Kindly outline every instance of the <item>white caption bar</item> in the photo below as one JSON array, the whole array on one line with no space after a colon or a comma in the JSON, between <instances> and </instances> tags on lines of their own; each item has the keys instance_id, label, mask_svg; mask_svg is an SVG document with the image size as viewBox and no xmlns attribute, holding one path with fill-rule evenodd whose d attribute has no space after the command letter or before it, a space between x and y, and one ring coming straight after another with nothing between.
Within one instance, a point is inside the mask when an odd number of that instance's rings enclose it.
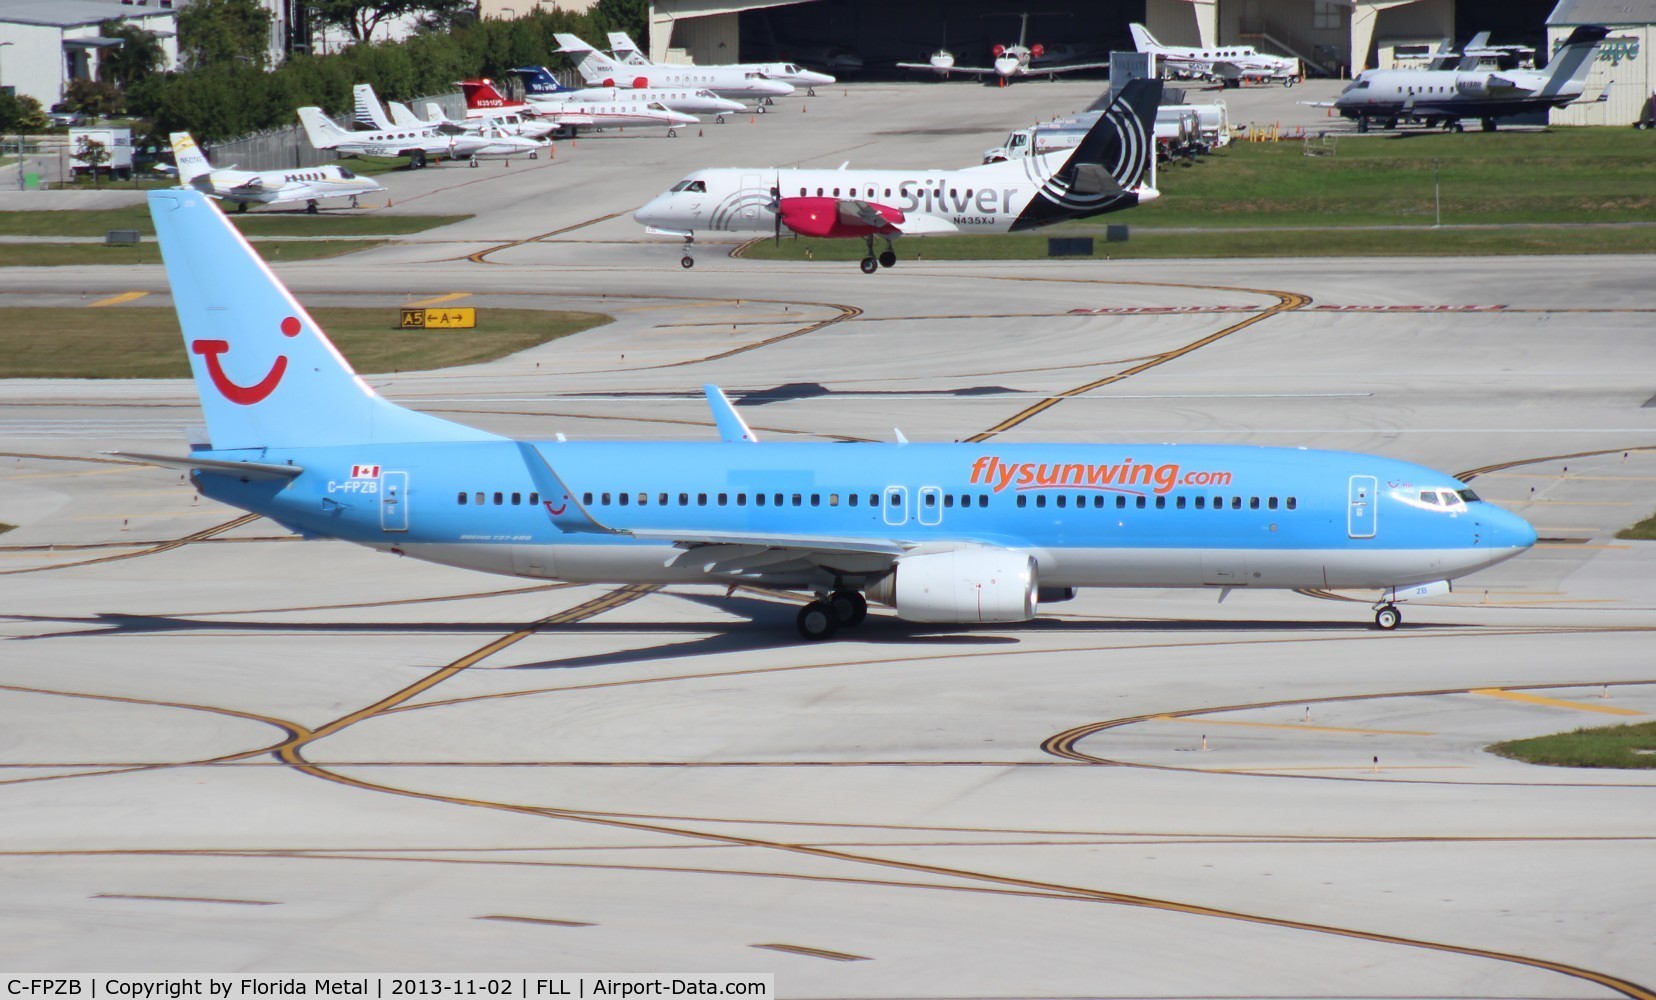
<instances>
[{"instance_id":1,"label":"white caption bar","mask_svg":"<svg viewBox=\"0 0 1656 1000\"><path fill-rule=\"evenodd\" d=\"M369 974L294 975L290 974L236 975L10 975L0 978L0 1000L15 998L42 1000L176 1000L191 998L210 1000L247 1000L301 996L360 997L387 1000L410 998L498 998L514 1000L619 1000L650 997L733 997L774 1000L774 974L658 974L419 975Z\"/></svg>"}]
</instances>

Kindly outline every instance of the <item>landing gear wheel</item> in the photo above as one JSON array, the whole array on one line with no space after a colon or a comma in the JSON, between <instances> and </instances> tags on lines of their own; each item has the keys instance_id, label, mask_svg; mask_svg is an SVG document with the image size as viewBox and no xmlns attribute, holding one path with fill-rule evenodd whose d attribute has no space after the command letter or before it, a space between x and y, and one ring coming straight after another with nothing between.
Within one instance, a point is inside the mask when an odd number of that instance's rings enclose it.
<instances>
[{"instance_id":1,"label":"landing gear wheel","mask_svg":"<svg viewBox=\"0 0 1656 1000\"><path fill-rule=\"evenodd\" d=\"M835 591L828 599L828 603L834 614L838 625L845 627L852 627L861 623L867 617L867 603L862 594L856 591Z\"/></svg>"},{"instance_id":2,"label":"landing gear wheel","mask_svg":"<svg viewBox=\"0 0 1656 1000\"><path fill-rule=\"evenodd\" d=\"M695 267L693 257L687 255L681 258L681 268L688 269Z\"/></svg>"},{"instance_id":3,"label":"landing gear wheel","mask_svg":"<svg viewBox=\"0 0 1656 1000\"><path fill-rule=\"evenodd\" d=\"M314 199L307 200L306 210L307 214L313 215L318 214L319 210L317 201Z\"/></svg>"},{"instance_id":4,"label":"landing gear wheel","mask_svg":"<svg viewBox=\"0 0 1656 1000\"><path fill-rule=\"evenodd\" d=\"M894 251L888 249L880 254L877 259L880 266L887 268L893 267L897 261L897 257Z\"/></svg>"},{"instance_id":5,"label":"landing gear wheel","mask_svg":"<svg viewBox=\"0 0 1656 1000\"><path fill-rule=\"evenodd\" d=\"M817 641L829 638L837 631L839 624L833 609L828 603L821 601L814 601L802 607L795 622L801 637L811 641Z\"/></svg>"},{"instance_id":6,"label":"landing gear wheel","mask_svg":"<svg viewBox=\"0 0 1656 1000\"><path fill-rule=\"evenodd\" d=\"M1464 125L1458 120L1450 123L1449 130L1456 133L1464 132Z\"/></svg>"},{"instance_id":7,"label":"landing gear wheel","mask_svg":"<svg viewBox=\"0 0 1656 1000\"><path fill-rule=\"evenodd\" d=\"M478 159L474 156L469 159L468 164L469 168L477 168L479 165Z\"/></svg>"},{"instance_id":8,"label":"landing gear wheel","mask_svg":"<svg viewBox=\"0 0 1656 1000\"><path fill-rule=\"evenodd\" d=\"M531 160L538 159L538 151L531 151L528 155Z\"/></svg>"},{"instance_id":9,"label":"landing gear wheel","mask_svg":"<svg viewBox=\"0 0 1656 1000\"><path fill-rule=\"evenodd\" d=\"M675 128L670 128L667 133L667 137L672 138L677 138L677 132Z\"/></svg>"},{"instance_id":10,"label":"landing gear wheel","mask_svg":"<svg viewBox=\"0 0 1656 1000\"><path fill-rule=\"evenodd\" d=\"M874 257L870 256L862 259L859 266L863 273L868 274L875 274L879 267L879 261Z\"/></svg>"},{"instance_id":11,"label":"landing gear wheel","mask_svg":"<svg viewBox=\"0 0 1656 1000\"><path fill-rule=\"evenodd\" d=\"M1359 133L1367 133L1369 130L1369 120L1365 117L1359 117L1357 129Z\"/></svg>"},{"instance_id":12,"label":"landing gear wheel","mask_svg":"<svg viewBox=\"0 0 1656 1000\"><path fill-rule=\"evenodd\" d=\"M1387 605L1378 609L1375 614L1375 626L1382 630L1394 630L1402 621L1401 611L1393 605Z\"/></svg>"},{"instance_id":13,"label":"landing gear wheel","mask_svg":"<svg viewBox=\"0 0 1656 1000\"><path fill-rule=\"evenodd\" d=\"M757 114L763 114L767 113L767 108L764 103L760 103L757 107Z\"/></svg>"},{"instance_id":14,"label":"landing gear wheel","mask_svg":"<svg viewBox=\"0 0 1656 1000\"><path fill-rule=\"evenodd\" d=\"M808 87L807 94L808 97L813 97L817 96L814 91L814 87Z\"/></svg>"},{"instance_id":15,"label":"landing gear wheel","mask_svg":"<svg viewBox=\"0 0 1656 1000\"><path fill-rule=\"evenodd\" d=\"M1285 88L1291 89L1297 83L1296 78L1289 77L1284 80Z\"/></svg>"},{"instance_id":16,"label":"landing gear wheel","mask_svg":"<svg viewBox=\"0 0 1656 1000\"><path fill-rule=\"evenodd\" d=\"M237 208L237 213L245 213L248 209L248 202L239 202Z\"/></svg>"},{"instance_id":17,"label":"landing gear wheel","mask_svg":"<svg viewBox=\"0 0 1656 1000\"><path fill-rule=\"evenodd\" d=\"M1481 123L1483 131L1488 132L1493 132L1497 131L1497 127L1496 120L1492 118L1484 118Z\"/></svg>"},{"instance_id":18,"label":"landing gear wheel","mask_svg":"<svg viewBox=\"0 0 1656 1000\"><path fill-rule=\"evenodd\" d=\"M720 125L725 124L725 116L721 114L716 116L715 123Z\"/></svg>"}]
</instances>

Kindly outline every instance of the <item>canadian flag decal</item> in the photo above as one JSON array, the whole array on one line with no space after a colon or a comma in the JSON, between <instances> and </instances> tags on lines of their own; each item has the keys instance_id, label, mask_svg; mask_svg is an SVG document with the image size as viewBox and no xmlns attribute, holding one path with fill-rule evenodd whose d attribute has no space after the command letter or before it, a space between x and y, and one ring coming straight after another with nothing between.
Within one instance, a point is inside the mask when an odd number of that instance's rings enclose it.
<instances>
[{"instance_id":1,"label":"canadian flag decal","mask_svg":"<svg viewBox=\"0 0 1656 1000\"><path fill-rule=\"evenodd\" d=\"M377 465L352 465L351 479L376 479L380 477L381 467Z\"/></svg>"}]
</instances>

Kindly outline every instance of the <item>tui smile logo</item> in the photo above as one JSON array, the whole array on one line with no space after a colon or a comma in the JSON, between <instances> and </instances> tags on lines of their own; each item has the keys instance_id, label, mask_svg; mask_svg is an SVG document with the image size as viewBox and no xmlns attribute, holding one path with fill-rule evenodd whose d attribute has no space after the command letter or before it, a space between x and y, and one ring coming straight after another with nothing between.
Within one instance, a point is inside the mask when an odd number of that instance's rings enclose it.
<instances>
[{"instance_id":1,"label":"tui smile logo","mask_svg":"<svg viewBox=\"0 0 1656 1000\"><path fill-rule=\"evenodd\" d=\"M285 373L288 361L286 355L278 355L264 378L249 386L240 385L231 379L224 370L219 357L230 349L228 342L221 340L196 340L190 345L193 353L203 356L212 383L226 399L239 405L253 405L266 399L276 388ZM280 330L288 338L297 336L301 329L301 323L296 317L288 316L281 321Z\"/></svg>"}]
</instances>

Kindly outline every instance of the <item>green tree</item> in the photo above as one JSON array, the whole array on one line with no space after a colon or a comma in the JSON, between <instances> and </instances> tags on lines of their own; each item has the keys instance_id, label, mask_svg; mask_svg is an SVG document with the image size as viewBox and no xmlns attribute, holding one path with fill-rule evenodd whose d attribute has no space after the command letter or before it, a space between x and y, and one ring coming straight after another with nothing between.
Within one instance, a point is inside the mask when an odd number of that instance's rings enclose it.
<instances>
[{"instance_id":1,"label":"green tree","mask_svg":"<svg viewBox=\"0 0 1656 1000\"><path fill-rule=\"evenodd\" d=\"M115 84L102 81L80 78L71 81L65 91L64 104L69 110L91 116L100 116L120 114L126 110L125 96Z\"/></svg>"},{"instance_id":2,"label":"green tree","mask_svg":"<svg viewBox=\"0 0 1656 1000\"><path fill-rule=\"evenodd\" d=\"M450 24L465 11L475 7L473 0L313 0L309 7L320 22L340 27L355 41L359 42L371 39L374 30L387 21L407 15L416 15L434 24Z\"/></svg>"},{"instance_id":3,"label":"green tree","mask_svg":"<svg viewBox=\"0 0 1656 1000\"><path fill-rule=\"evenodd\" d=\"M595 33L599 38L607 40L607 33L613 31L624 31L648 53L649 49L649 0L599 0L591 8L589 13L596 29Z\"/></svg>"},{"instance_id":4,"label":"green tree","mask_svg":"<svg viewBox=\"0 0 1656 1000\"><path fill-rule=\"evenodd\" d=\"M262 69L266 66L272 21L270 12L256 0L195 0L181 9L178 16L180 59L187 68L196 68L233 61L240 61Z\"/></svg>"},{"instance_id":5,"label":"green tree","mask_svg":"<svg viewBox=\"0 0 1656 1000\"><path fill-rule=\"evenodd\" d=\"M49 127L50 123L40 102L35 98L27 95L17 96L8 93L0 92L0 133L10 134L42 131Z\"/></svg>"},{"instance_id":6,"label":"green tree","mask_svg":"<svg viewBox=\"0 0 1656 1000\"><path fill-rule=\"evenodd\" d=\"M125 89L147 78L165 67L166 53L157 34L120 19L101 21L99 32L103 37L120 39L121 45L103 49L99 59L99 79Z\"/></svg>"}]
</instances>

